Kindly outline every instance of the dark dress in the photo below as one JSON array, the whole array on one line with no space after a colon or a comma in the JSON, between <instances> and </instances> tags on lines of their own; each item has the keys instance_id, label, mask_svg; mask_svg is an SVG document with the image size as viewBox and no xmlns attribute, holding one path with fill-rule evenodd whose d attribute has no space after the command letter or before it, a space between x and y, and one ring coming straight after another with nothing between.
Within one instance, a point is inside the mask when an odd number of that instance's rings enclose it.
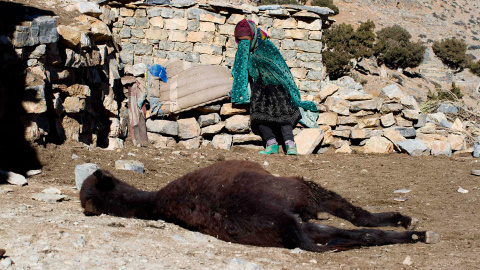
<instances>
[{"instance_id":1,"label":"dark dress","mask_svg":"<svg viewBox=\"0 0 480 270\"><path fill-rule=\"evenodd\" d=\"M258 125L281 126L287 125L294 126L301 119L301 115L299 109L291 103L289 93L280 85L264 85L263 81L259 78L256 83L251 84L251 101L250 113L252 125Z\"/></svg>"}]
</instances>

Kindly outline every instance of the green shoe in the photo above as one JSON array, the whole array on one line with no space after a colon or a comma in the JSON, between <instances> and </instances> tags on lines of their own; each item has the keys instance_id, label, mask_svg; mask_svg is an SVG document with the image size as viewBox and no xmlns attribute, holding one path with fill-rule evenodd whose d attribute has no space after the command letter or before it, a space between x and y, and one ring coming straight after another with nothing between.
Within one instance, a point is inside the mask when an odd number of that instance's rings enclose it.
<instances>
[{"instance_id":1,"label":"green shoe","mask_svg":"<svg viewBox=\"0 0 480 270\"><path fill-rule=\"evenodd\" d=\"M289 145L286 145L287 153L287 155L298 155L297 149L296 147L296 143L293 147L289 147Z\"/></svg>"},{"instance_id":2,"label":"green shoe","mask_svg":"<svg viewBox=\"0 0 480 270\"><path fill-rule=\"evenodd\" d=\"M259 154L263 154L267 155L272 154L278 154L279 152L279 146L276 144L272 144L274 145L267 146L265 149L265 150L259 152Z\"/></svg>"}]
</instances>

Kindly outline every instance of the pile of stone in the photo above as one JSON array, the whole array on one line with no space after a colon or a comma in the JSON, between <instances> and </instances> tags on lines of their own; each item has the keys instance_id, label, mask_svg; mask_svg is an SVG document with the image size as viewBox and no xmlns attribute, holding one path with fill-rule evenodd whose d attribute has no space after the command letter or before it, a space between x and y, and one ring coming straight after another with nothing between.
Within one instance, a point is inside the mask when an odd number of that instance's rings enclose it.
<instances>
[{"instance_id":1,"label":"pile of stone","mask_svg":"<svg viewBox=\"0 0 480 270\"><path fill-rule=\"evenodd\" d=\"M455 153L470 153L474 150L467 146L467 138L480 135L480 130L471 122L463 122L457 119L452 123L447 119L447 115L455 115L457 107L445 104L439 107L436 113L422 114L418 104L414 97L405 95L396 84L385 87L377 98L363 91L362 86L348 76L336 81L325 84L318 95L305 97L316 102L320 112L317 122L320 128L307 128L299 125L294 129L295 138L300 154L323 153L330 149L338 153L360 152L365 153L384 153L405 152L412 156L425 155L441 155L450 156ZM209 145L218 149L229 149L235 145L253 148L262 148L262 139L253 133L250 124L250 119L247 107L237 107L229 102L199 108L187 114L181 114L177 120L169 119L147 119L148 138L155 147L170 147L179 144L189 149L195 149Z\"/></svg>"},{"instance_id":2,"label":"pile of stone","mask_svg":"<svg viewBox=\"0 0 480 270\"><path fill-rule=\"evenodd\" d=\"M125 137L127 133L120 132L118 127L121 102L118 93L123 94L116 81L120 79L119 66L120 61L118 57L119 47L114 42L110 27L115 19L115 14L109 9L92 2L81 2L74 5L78 12L84 14L75 18L75 22L70 25L57 25L56 18L45 16L39 17L23 26L17 26L12 41L19 59L26 64L25 89L32 98L25 99L22 104L26 112L29 125L26 129L26 137L28 141L44 143L47 136L56 137L59 142L71 139L94 145L108 145L107 135L98 143L97 137L110 132L110 136Z\"/></svg>"},{"instance_id":3,"label":"pile of stone","mask_svg":"<svg viewBox=\"0 0 480 270\"><path fill-rule=\"evenodd\" d=\"M356 83L349 77L345 77L332 84L325 84L316 99L322 102L325 107L324 111L320 114L317 124L329 126L334 139L332 146L337 149L336 152L344 152L349 153L353 150L368 153L382 153L405 152L411 155L443 155L450 156L454 153L463 153L474 150L467 147L467 137L478 136L480 131L473 122L463 122L457 118L453 123L447 120L447 116L455 115L458 110L455 106L445 104L439 107L436 113L422 114L415 98L407 95L395 84L383 88L378 97L373 97L365 92L360 84Z\"/></svg>"}]
</instances>

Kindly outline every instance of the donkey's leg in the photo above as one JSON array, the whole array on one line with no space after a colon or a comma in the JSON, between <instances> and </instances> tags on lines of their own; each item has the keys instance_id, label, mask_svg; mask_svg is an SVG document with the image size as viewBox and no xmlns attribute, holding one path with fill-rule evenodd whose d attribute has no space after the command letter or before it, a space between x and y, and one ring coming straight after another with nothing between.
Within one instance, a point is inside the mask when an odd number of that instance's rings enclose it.
<instances>
[{"instance_id":1,"label":"donkey's leg","mask_svg":"<svg viewBox=\"0 0 480 270\"><path fill-rule=\"evenodd\" d=\"M371 212L355 206L334 192L327 190L312 182L306 182L308 185L313 195L310 199L311 205L313 208L307 210L308 212L315 211L315 215L319 212L325 212L331 214L349 221L356 226L369 227L379 227L388 226L399 227L401 226L407 229L414 229L418 222L418 220L401 214L397 212L369 213Z\"/></svg>"},{"instance_id":2,"label":"donkey's leg","mask_svg":"<svg viewBox=\"0 0 480 270\"><path fill-rule=\"evenodd\" d=\"M439 234L431 231L405 231L401 232L369 229L351 230L345 230L330 226L321 225L310 223L304 223L303 228L304 232L316 243L321 244L339 251L365 246L375 246L393 244L398 244L422 242L432 244L437 243L441 240Z\"/></svg>"}]
</instances>

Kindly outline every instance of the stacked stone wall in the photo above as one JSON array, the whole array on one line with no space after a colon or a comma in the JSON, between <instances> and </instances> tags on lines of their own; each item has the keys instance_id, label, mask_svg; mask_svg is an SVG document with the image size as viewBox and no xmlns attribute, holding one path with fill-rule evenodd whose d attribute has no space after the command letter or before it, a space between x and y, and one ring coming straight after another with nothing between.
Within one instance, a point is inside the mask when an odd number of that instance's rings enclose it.
<instances>
[{"instance_id":1,"label":"stacked stone wall","mask_svg":"<svg viewBox=\"0 0 480 270\"><path fill-rule=\"evenodd\" d=\"M237 45L233 36L235 25L245 17L258 23L259 27L269 35L269 39L277 46L290 68L300 90L305 93L318 91L324 74L321 55L322 45L321 41L322 33L322 16L299 8L293 9L260 10L256 7L250 6L245 10L228 5L191 4L193 5L181 8L173 6L128 8L124 7L111 9L117 14L118 19L113 25L113 32L122 47L121 58L125 65L162 63L171 59L180 59L188 62L232 67L234 60ZM280 17L272 15L279 13Z\"/></svg>"}]
</instances>

